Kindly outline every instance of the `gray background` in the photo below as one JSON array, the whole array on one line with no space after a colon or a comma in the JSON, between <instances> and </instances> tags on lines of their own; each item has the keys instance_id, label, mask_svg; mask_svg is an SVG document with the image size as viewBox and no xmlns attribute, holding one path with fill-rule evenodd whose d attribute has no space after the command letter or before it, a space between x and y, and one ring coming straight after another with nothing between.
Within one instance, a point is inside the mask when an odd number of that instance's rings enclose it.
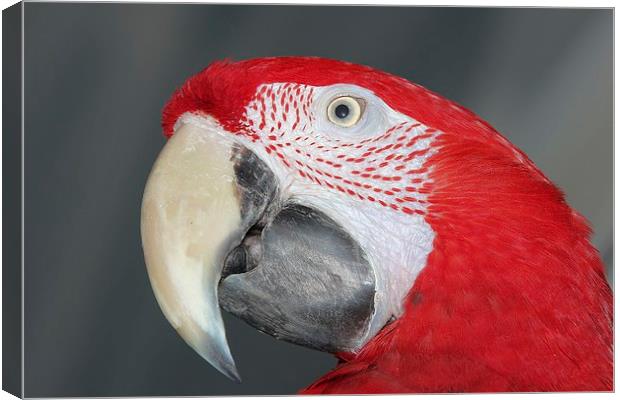
<instances>
[{"instance_id":1,"label":"gray background","mask_svg":"<svg viewBox=\"0 0 620 400\"><path fill-rule=\"evenodd\" d=\"M331 356L275 340L226 315L229 341L244 383L233 384L202 360L177 336L158 308L146 275L139 236L139 211L144 182L154 159L164 143L159 122L161 109L170 95L185 79L216 59L282 55L318 55L367 64L410 79L460 103L481 115L524 151L566 192L569 202L594 224L594 242L612 274L612 43L613 15L611 10L308 7L27 3L25 7L25 396L280 394L292 393L311 382L336 364Z\"/></svg>"}]
</instances>

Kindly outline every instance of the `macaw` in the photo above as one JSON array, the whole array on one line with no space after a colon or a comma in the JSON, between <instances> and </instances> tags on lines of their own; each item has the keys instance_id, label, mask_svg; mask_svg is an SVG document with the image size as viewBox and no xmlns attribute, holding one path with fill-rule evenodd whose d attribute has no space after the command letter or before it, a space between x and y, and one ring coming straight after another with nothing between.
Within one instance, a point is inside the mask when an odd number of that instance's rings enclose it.
<instances>
[{"instance_id":1,"label":"macaw","mask_svg":"<svg viewBox=\"0 0 620 400\"><path fill-rule=\"evenodd\" d=\"M226 338L220 307L273 337L337 355L339 365L299 393L349 393L611 391L613 386L612 295L598 253L589 241L591 231L586 220L567 204L561 191L515 146L474 113L417 84L370 67L315 57L279 57L212 63L177 90L163 110L163 129L168 140L150 172L143 197L141 228L144 253L151 285L162 311L181 337L199 354L229 378L239 378Z\"/></svg>"}]
</instances>

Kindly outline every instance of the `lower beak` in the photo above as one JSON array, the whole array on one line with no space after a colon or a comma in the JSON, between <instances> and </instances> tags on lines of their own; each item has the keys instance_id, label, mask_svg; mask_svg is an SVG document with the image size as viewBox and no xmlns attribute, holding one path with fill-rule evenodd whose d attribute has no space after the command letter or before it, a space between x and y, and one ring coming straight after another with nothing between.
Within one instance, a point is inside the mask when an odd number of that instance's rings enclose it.
<instances>
[{"instance_id":1,"label":"lower beak","mask_svg":"<svg viewBox=\"0 0 620 400\"><path fill-rule=\"evenodd\" d=\"M215 367L230 378L239 381L239 376L228 346L218 301L217 288L226 255L239 244L246 232L257 220L272 195L263 190L247 192L239 182L235 173L235 166L239 161L239 147L234 143L232 135L223 133L216 128L207 128L186 124L177 130L161 152L150 174L143 197L141 226L142 240L149 277L158 302L167 319L190 346Z\"/></svg>"}]
</instances>

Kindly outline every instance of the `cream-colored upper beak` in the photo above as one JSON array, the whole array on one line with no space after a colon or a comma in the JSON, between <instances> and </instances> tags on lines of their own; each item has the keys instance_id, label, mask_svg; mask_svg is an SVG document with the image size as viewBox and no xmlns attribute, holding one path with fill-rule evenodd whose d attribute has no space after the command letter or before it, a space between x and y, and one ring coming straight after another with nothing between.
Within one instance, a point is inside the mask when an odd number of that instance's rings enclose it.
<instances>
[{"instance_id":1,"label":"cream-colored upper beak","mask_svg":"<svg viewBox=\"0 0 620 400\"><path fill-rule=\"evenodd\" d=\"M240 380L228 346L217 297L217 288L224 259L229 248L237 244L229 243L238 232L241 218L239 200L236 190L233 163L231 159L232 139L213 128L186 124L177 130L161 152L149 176L143 198L141 224L142 241L149 277L158 302L165 316L187 343L221 372L233 379Z\"/></svg>"}]
</instances>

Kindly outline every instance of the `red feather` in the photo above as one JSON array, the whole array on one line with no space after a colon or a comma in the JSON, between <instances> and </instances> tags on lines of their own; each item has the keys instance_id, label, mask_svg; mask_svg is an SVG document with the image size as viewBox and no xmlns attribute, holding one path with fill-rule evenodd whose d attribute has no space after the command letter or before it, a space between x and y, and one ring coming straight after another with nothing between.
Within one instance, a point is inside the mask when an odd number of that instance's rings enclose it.
<instances>
[{"instance_id":1,"label":"red feather","mask_svg":"<svg viewBox=\"0 0 620 400\"><path fill-rule=\"evenodd\" d=\"M352 355L334 370L306 389L302 393L471 392L543 391L611 391L613 384L612 316L612 294L604 276L602 263L588 239L590 231L584 219L566 204L560 191L539 174L532 171L527 160L520 162L504 144L485 143L455 134L444 134L440 140L441 150L428 162L433 168L428 221L436 232L433 251L407 298L405 314L386 328L356 355Z\"/></svg>"}]
</instances>

